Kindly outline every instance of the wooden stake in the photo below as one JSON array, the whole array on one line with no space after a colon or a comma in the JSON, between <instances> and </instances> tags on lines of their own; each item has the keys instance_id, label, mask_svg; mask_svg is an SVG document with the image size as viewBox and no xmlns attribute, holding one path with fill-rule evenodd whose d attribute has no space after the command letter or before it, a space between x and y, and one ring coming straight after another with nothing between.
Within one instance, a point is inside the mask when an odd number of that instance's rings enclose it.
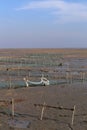
<instances>
[{"instance_id":1,"label":"wooden stake","mask_svg":"<svg viewBox=\"0 0 87 130\"><path fill-rule=\"evenodd\" d=\"M71 124L73 127L74 121L75 114L76 106L77 105L74 105L74 107L72 115L72 120Z\"/></svg>"},{"instance_id":2,"label":"wooden stake","mask_svg":"<svg viewBox=\"0 0 87 130\"><path fill-rule=\"evenodd\" d=\"M14 118L14 99L12 97L12 118Z\"/></svg>"},{"instance_id":3,"label":"wooden stake","mask_svg":"<svg viewBox=\"0 0 87 130\"><path fill-rule=\"evenodd\" d=\"M83 82L84 84L85 78L85 73L84 71L82 75Z\"/></svg>"},{"instance_id":4,"label":"wooden stake","mask_svg":"<svg viewBox=\"0 0 87 130\"><path fill-rule=\"evenodd\" d=\"M70 74L70 81L72 85L72 71Z\"/></svg>"},{"instance_id":5,"label":"wooden stake","mask_svg":"<svg viewBox=\"0 0 87 130\"><path fill-rule=\"evenodd\" d=\"M68 84L69 82L69 74L70 73L66 72L66 78Z\"/></svg>"},{"instance_id":6,"label":"wooden stake","mask_svg":"<svg viewBox=\"0 0 87 130\"><path fill-rule=\"evenodd\" d=\"M11 76L10 78L10 90L11 88Z\"/></svg>"},{"instance_id":7,"label":"wooden stake","mask_svg":"<svg viewBox=\"0 0 87 130\"><path fill-rule=\"evenodd\" d=\"M40 120L44 119L43 118L43 116L45 108L45 101L42 108Z\"/></svg>"},{"instance_id":8,"label":"wooden stake","mask_svg":"<svg viewBox=\"0 0 87 130\"><path fill-rule=\"evenodd\" d=\"M81 78L80 79L82 80L82 73L80 71L80 76Z\"/></svg>"},{"instance_id":9,"label":"wooden stake","mask_svg":"<svg viewBox=\"0 0 87 130\"><path fill-rule=\"evenodd\" d=\"M20 68L18 64L18 66L18 77L19 75L19 70Z\"/></svg>"}]
</instances>

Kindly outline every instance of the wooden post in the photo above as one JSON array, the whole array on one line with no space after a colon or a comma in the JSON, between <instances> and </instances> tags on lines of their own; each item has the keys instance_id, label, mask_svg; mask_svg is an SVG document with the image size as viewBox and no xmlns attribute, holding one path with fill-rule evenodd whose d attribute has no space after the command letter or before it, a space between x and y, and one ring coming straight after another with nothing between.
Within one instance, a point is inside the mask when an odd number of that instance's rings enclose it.
<instances>
[{"instance_id":1,"label":"wooden post","mask_svg":"<svg viewBox=\"0 0 87 130\"><path fill-rule=\"evenodd\" d=\"M72 115L72 120L71 124L73 127L74 121L75 114L76 106L77 105L74 105L74 107Z\"/></svg>"},{"instance_id":2,"label":"wooden post","mask_svg":"<svg viewBox=\"0 0 87 130\"><path fill-rule=\"evenodd\" d=\"M10 78L10 90L11 88L11 76Z\"/></svg>"},{"instance_id":3,"label":"wooden post","mask_svg":"<svg viewBox=\"0 0 87 130\"><path fill-rule=\"evenodd\" d=\"M66 72L66 76L67 84L69 83L69 72Z\"/></svg>"},{"instance_id":4,"label":"wooden post","mask_svg":"<svg viewBox=\"0 0 87 130\"><path fill-rule=\"evenodd\" d=\"M70 72L70 82L72 85L72 72Z\"/></svg>"},{"instance_id":5,"label":"wooden post","mask_svg":"<svg viewBox=\"0 0 87 130\"><path fill-rule=\"evenodd\" d=\"M19 76L19 70L20 68L18 64L18 78Z\"/></svg>"},{"instance_id":6,"label":"wooden post","mask_svg":"<svg viewBox=\"0 0 87 130\"><path fill-rule=\"evenodd\" d=\"M30 77L30 71L29 73L29 79Z\"/></svg>"},{"instance_id":7,"label":"wooden post","mask_svg":"<svg viewBox=\"0 0 87 130\"><path fill-rule=\"evenodd\" d=\"M83 72L82 76L83 84L85 80L85 72Z\"/></svg>"},{"instance_id":8,"label":"wooden post","mask_svg":"<svg viewBox=\"0 0 87 130\"><path fill-rule=\"evenodd\" d=\"M44 111L45 109L45 104L46 106L45 101L42 108L40 120L44 119L43 118Z\"/></svg>"},{"instance_id":9,"label":"wooden post","mask_svg":"<svg viewBox=\"0 0 87 130\"><path fill-rule=\"evenodd\" d=\"M14 118L14 99L12 97L12 118Z\"/></svg>"},{"instance_id":10,"label":"wooden post","mask_svg":"<svg viewBox=\"0 0 87 130\"><path fill-rule=\"evenodd\" d=\"M80 72L81 80L82 82L82 72Z\"/></svg>"},{"instance_id":11,"label":"wooden post","mask_svg":"<svg viewBox=\"0 0 87 130\"><path fill-rule=\"evenodd\" d=\"M80 72L81 76L81 80L83 80L83 76L82 72Z\"/></svg>"}]
</instances>

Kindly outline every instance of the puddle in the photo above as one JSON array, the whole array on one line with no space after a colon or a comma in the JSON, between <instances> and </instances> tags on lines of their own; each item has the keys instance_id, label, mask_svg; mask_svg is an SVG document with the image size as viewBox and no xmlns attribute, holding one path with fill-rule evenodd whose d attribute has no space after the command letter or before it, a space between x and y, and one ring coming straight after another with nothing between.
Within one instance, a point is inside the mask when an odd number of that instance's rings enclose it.
<instances>
[{"instance_id":1,"label":"puddle","mask_svg":"<svg viewBox=\"0 0 87 130\"><path fill-rule=\"evenodd\" d=\"M9 127L14 128L29 128L31 123L30 121L27 121L15 119L10 119L8 122Z\"/></svg>"}]
</instances>

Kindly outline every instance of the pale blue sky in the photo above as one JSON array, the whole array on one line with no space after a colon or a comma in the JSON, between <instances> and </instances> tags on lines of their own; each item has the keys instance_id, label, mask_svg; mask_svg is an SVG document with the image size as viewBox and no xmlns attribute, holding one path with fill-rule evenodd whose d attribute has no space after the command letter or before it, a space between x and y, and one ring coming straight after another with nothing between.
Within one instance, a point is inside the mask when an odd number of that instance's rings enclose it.
<instances>
[{"instance_id":1,"label":"pale blue sky","mask_svg":"<svg viewBox=\"0 0 87 130\"><path fill-rule=\"evenodd\" d=\"M66 48L87 48L87 35L86 37L87 31L87 0L0 0L0 48Z\"/></svg>"}]
</instances>

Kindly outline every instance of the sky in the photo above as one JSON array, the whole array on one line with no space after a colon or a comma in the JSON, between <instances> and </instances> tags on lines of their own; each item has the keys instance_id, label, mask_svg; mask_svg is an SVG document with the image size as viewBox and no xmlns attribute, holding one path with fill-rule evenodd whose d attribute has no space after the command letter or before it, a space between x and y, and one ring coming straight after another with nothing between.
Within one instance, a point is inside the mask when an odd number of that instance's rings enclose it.
<instances>
[{"instance_id":1,"label":"sky","mask_svg":"<svg viewBox=\"0 0 87 130\"><path fill-rule=\"evenodd\" d=\"M87 48L87 0L0 0L0 48Z\"/></svg>"}]
</instances>

